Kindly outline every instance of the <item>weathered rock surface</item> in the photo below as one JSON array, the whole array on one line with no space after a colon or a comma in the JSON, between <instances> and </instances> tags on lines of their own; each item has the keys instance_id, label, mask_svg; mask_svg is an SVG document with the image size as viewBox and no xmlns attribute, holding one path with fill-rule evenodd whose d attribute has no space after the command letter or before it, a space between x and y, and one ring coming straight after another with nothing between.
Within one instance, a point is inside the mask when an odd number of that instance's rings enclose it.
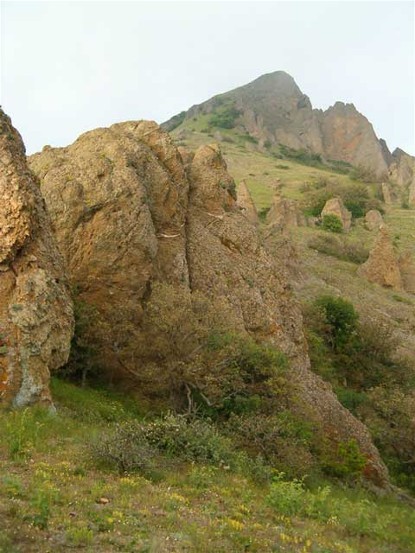
<instances>
[{"instance_id":1,"label":"weathered rock surface","mask_svg":"<svg viewBox=\"0 0 415 553\"><path fill-rule=\"evenodd\" d=\"M292 227L302 226L306 224L305 218L299 210L296 201L285 198L277 191L273 198L270 210L267 214L266 221L267 225L275 226L281 229L285 229Z\"/></svg>"},{"instance_id":2,"label":"weathered rock surface","mask_svg":"<svg viewBox=\"0 0 415 553\"><path fill-rule=\"evenodd\" d=\"M370 252L368 260L359 268L358 273L369 281L394 290L403 290L403 284L397 255L388 231L386 226L382 226L374 246Z\"/></svg>"},{"instance_id":3,"label":"weathered rock surface","mask_svg":"<svg viewBox=\"0 0 415 553\"><path fill-rule=\"evenodd\" d=\"M330 198L326 203L321 213L321 217L328 215L334 215L339 218L342 224L344 231L349 231L351 227L352 219L352 215L350 211L345 207L341 198Z\"/></svg>"},{"instance_id":4,"label":"weathered rock surface","mask_svg":"<svg viewBox=\"0 0 415 553\"><path fill-rule=\"evenodd\" d=\"M237 189L237 203L241 210L249 221L254 224L258 224L259 220L257 210L245 181L241 181Z\"/></svg>"},{"instance_id":5,"label":"weathered rock surface","mask_svg":"<svg viewBox=\"0 0 415 553\"><path fill-rule=\"evenodd\" d=\"M377 179L387 175L388 167L384 156L382 147L374 132L372 125L363 115L358 112L353 104L346 104L338 102L322 114L321 119L322 138L324 155L328 158L345 161L357 167L362 167L372 172Z\"/></svg>"},{"instance_id":6,"label":"weathered rock surface","mask_svg":"<svg viewBox=\"0 0 415 553\"><path fill-rule=\"evenodd\" d=\"M382 195L383 197L384 203L388 206L392 204L392 197L390 188L389 184L385 183L382 183L381 187L382 191Z\"/></svg>"},{"instance_id":7,"label":"weathered rock surface","mask_svg":"<svg viewBox=\"0 0 415 553\"><path fill-rule=\"evenodd\" d=\"M403 287L405 291L415 295L415 264L413 256L411 252L407 251L399 257L399 267L402 279Z\"/></svg>"},{"instance_id":8,"label":"weathered rock surface","mask_svg":"<svg viewBox=\"0 0 415 553\"><path fill-rule=\"evenodd\" d=\"M24 146L20 135L13 127L9 119L0 108L0 195L2 199L0 206L0 405L20 407L36 403L51 404L49 385L50 372L64 364L68 358L73 328L72 304L64 275L63 260L58 252L37 181L27 166Z\"/></svg>"},{"instance_id":9,"label":"weathered rock surface","mask_svg":"<svg viewBox=\"0 0 415 553\"><path fill-rule=\"evenodd\" d=\"M200 114L210 114L223 110L225 105L239 111L239 116L236 121L236 125L257 139L260 145L267 142L275 144L279 143L297 150L303 149L329 159L347 162L355 166L360 166L369 171L378 179L388 176L388 160L391 156L384 142L378 140L370 123L352 104L337 103L325 111L313 109L310 100L299 88L292 77L283 71L278 71L260 77L247 85L214 97L199 105L194 106L180 116L175 116L164 124L165 130L172 130L186 118L191 118Z\"/></svg>"},{"instance_id":10,"label":"weathered rock surface","mask_svg":"<svg viewBox=\"0 0 415 553\"><path fill-rule=\"evenodd\" d=\"M415 176L415 158L397 147L392 154L389 166L389 176L390 180L402 188L412 183Z\"/></svg>"},{"instance_id":11,"label":"weathered rock surface","mask_svg":"<svg viewBox=\"0 0 415 553\"><path fill-rule=\"evenodd\" d=\"M412 181L409 187L408 199L408 203L411 207L415 206L415 173Z\"/></svg>"},{"instance_id":12,"label":"weathered rock surface","mask_svg":"<svg viewBox=\"0 0 415 553\"><path fill-rule=\"evenodd\" d=\"M152 122L129 122L84 134L70 147L45 151L32 157L31 164L41 179L41 186L52 216L59 243L67 259L72 282L79 287L82 299L96 305L100 313L100 322L107 330L99 345L102 365L111 373L138 374L141 360L136 358L135 344L141 333L140 325L155 282L159 281L187 288L190 293L202 293L213 302L218 302L232 315L235 330L272 343L286 353L291 361L292 380L296 382L302 401L320 422L328 437L336 442L356 439L368 459L368 476L379 483L386 483L387 473L365 427L340 405L329 386L309 370L309 363L300 310L293 298L283 261L273 249L272 241L265 247L256 228L239 209L234 192L234 183L227 170L219 148L215 145L202 146L192 155L180 155L169 136ZM152 378L159 379L164 366L159 366Z\"/></svg>"},{"instance_id":13,"label":"weathered rock surface","mask_svg":"<svg viewBox=\"0 0 415 553\"><path fill-rule=\"evenodd\" d=\"M384 224L382 214L377 210L371 210L366 213L365 218L365 227L369 230L377 230Z\"/></svg>"}]
</instances>

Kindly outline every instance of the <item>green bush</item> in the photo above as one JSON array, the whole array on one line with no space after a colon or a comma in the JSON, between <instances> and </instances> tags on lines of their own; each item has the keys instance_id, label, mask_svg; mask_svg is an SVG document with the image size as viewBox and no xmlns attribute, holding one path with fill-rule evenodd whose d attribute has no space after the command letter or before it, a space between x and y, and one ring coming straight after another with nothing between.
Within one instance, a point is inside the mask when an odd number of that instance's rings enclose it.
<instances>
[{"instance_id":1,"label":"green bush","mask_svg":"<svg viewBox=\"0 0 415 553\"><path fill-rule=\"evenodd\" d=\"M334 257L338 259L358 264L364 263L367 259L369 255L369 250L365 247L363 243L355 242L348 240L344 237L340 238L335 236L318 234L312 238L307 243L308 247L326 255Z\"/></svg>"},{"instance_id":2,"label":"green bush","mask_svg":"<svg viewBox=\"0 0 415 553\"><path fill-rule=\"evenodd\" d=\"M327 214L323 216L321 225L322 229L335 233L342 233L343 231L343 226L342 222L339 217L333 214Z\"/></svg>"},{"instance_id":3,"label":"green bush","mask_svg":"<svg viewBox=\"0 0 415 553\"><path fill-rule=\"evenodd\" d=\"M341 350L352 338L356 333L359 316L352 303L339 297L335 297L326 295L319 298L315 301L315 305L322 313L325 324L324 334L328 345L335 351Z\"/></svg>"},{"instance_id":4,"label":"green bush","mask_svg":"<svg viewBox=\"0 0 415 553\"><path fill-rule=\"evenodd\" d=\"M213 127L217 127L225 129L231 129L235 127L237 120L241 113L238 109L233 106L224 106L215 111L210 117L209 122Z\"/></svg>"}]
</instances>

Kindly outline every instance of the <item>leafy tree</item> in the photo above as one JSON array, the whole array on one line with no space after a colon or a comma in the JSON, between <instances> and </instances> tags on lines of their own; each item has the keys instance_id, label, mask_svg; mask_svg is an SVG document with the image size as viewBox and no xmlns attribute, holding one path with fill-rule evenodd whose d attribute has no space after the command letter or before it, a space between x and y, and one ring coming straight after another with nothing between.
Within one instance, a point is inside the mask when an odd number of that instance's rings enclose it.
<instances>
[{"instance_id":1,"label":"leafy tree","mask_svg":"<svg viewBox=\"0 0 415 553\"><path fill-rule=\"evenodd\" d=\"M347 344L356 334L359 316L352 303L342 298L325 295L316 300L316 306L321 312L323 316L325 324L325 337L328 344L333 351L341 351Z\"/></svg>"}]
</instances>

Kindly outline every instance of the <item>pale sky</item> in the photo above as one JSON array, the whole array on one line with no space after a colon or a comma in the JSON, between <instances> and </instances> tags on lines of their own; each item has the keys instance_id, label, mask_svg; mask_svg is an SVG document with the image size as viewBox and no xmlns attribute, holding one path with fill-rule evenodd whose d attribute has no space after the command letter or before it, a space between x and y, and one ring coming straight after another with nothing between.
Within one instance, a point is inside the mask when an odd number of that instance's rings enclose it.
<instances>
[{"instance_id":1,"label":"pale sky","mask_svg":"<svg viewBox=\"0 0 415 553\"><path fill-rule=\"evenodd\" d=\"M410 1L344 1L204 2L195 0L191 2L39 2L1 1L0 103L24 138L28 153L38 151L46 144L61 146L71 143L84 131L126 120L151 119L162 122L177 113L220 93L247 83L265 73L283 69L292 75L303 92L309 96L314 107L325 109L336 101L352 102L372 123L378 136L386 139L391 150L398 146L415 155L414 120L414 3Z\"/></svg>"}]
</instances>

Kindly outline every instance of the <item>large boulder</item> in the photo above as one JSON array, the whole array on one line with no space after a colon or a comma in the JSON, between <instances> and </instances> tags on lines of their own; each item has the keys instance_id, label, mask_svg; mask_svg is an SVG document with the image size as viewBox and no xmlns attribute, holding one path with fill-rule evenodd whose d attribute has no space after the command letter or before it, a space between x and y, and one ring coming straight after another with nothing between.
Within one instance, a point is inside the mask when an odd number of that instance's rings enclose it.
<instances>
[{"instance_id":1,"label":"large boulder","mask_svg":"<svg viewBox=\"0 0 415 553\"><path fill-rule=\"evenodd\" d=\"M297 389L298 398L323 428L329 441L337 443L356 439L367 458L367 476L381 485L387 481L387 472L366 428L341 406L329 386L311 372L299 306L294 301L284 262L272 245L264 246L257 228L241 211L235 196L235 187L219 148L213 144L200 147L193 155L178 152L169 136L155 124L141 121L125 123L87 133L67 148L46 150L32 157L31 164L41 179L41 187L50 210L59 243L68 263L71 281L76 285L83 300L96 306L100 318L94 324L107 329L104 334L97 333L101 366L112 376L123 378L140 375L148 360L148 352L166 338L162 324L159 337L154 329L152 344L142 340L143 327L159 283L168 283L175 302L190 296L208 298L209 305L219 305L232 323L234 332L273 344L288 355L291 366L291 379ZM153 372L146 385L157 385L172 367L161 357L157 357L157 347ZM186 347L186 340L179 343L167 335L172 349ZM174 363L173 371L181 370L181 361ZM154 318L163 307L159 301ZM192 340L192 329L188 330L188 341ZM142 342L142 349L137 349L137 342Z\"/></svg>"},{"instance_id":2,"label":"large boulder","mask_svg":"<svg viewBox=\"0 0 415 553\"><path fill-rule=\"evenodd\" d=\"M358 269L359 275L365 278L369 281L380 285L387 288L391 288L395 290L403 290L403 284L399 266L398 257L386 226L382 226L380 230L374 246L370 252L368 260Z\"/></svg>"},{"instance_id":3,"label":"large boulder","mask_svg":"<svg viewBox=\"0 0 415 553\"><path fill-rule=\"evenodd\" d=\"M402 279L402 282L404 290L412 294L415 294L415 264L413 256L411 251L407 251L402 254L399 258L399 267Z\"/></svg>"},{"instance_id":4,"label":"large boulder","mask_svg":"<svg viewBox=\"0 0 415 553\"><path fill-rule=\"evenodd\" d=\"M285 198L278 192L274 195L270 209L267 214L266 221L267 225L274 226L283 230L285 230L290 227L295 227L305 225L305 218L298 209L297 201Z\"/></svg>"},{"instance_id":5,"label":"large boulder","mask_svg":"<svg viewBox=\"0 0 415 553\"><path fill-rule=\"evenodd\" d=\"M352 214L347 209L344 205L341 198L330 198L326 203L321 213L322 218L327 215L335 215L341 221L342 225L344 231L349 231L351 227L352 218Z\"/></svg>"},{"instance_id":6,"label":"large boulder","mask_svg":"<svg viewBox=\"0 0 415 553\"><path fill-rule=\"evenodd\" d=\"M389 184L384 182L381 186L382 194L384 203L388 206L392 204L392 197L391 190Z\"/></svg>"},{"instance_id":7,"label":"large boulder","mask_svg":"<svg viewBox=\"0 0 415 553\"><path fill-rule=\"evenodd\" d=\"M374 209L372 209L367 212L365 216L365 226L368 230L372 231L373 230L379 230L379 228L384 224L382 215L378 210Z\"/></svg>"},{"instance_id":8,"label":"large boulder","mask_svg":"<svg viewBox=\"0 0 415 553\"><path fill-rule=\"evenodd\" d=\"M9 119L0 108L0 195L2 199L0 208L0 405L21 407L36 403L52 405L49 387L50 372L64 364L68 358L73 328L73 311L62 260L51 232L51 225L40 191L38 182L27 166L24 146L20 135L13 127Z\"/></svg>"}]
</instances>

